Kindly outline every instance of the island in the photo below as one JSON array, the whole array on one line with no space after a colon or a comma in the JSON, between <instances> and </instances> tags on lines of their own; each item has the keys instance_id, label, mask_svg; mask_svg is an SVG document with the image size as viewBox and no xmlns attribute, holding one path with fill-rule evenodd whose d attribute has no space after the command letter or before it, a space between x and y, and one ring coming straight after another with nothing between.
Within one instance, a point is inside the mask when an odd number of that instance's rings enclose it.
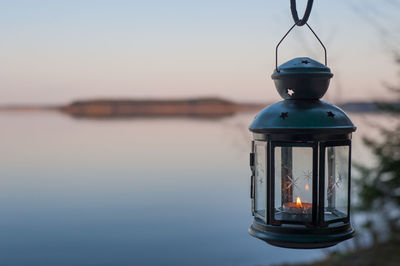
<instances>
[{"instance_id":1,"label":"island","mask_svg":"<svg viewBox=\"0 0 400 266\"><path fill-rule=\"evenodd\" d=\"M76 117L109 118L115 117L154 116L160 117L171 116L213 117L229 116L242 111L255 111L259 110L265 106L260 104L238 104L228 100L216 98L197 98L195 99L159 100L150 99L148 100L131 100L127 99L115 100L106 99L81 101L75 101L68 105L61 108L61 111Z\"/></svg>"}]
</instances>

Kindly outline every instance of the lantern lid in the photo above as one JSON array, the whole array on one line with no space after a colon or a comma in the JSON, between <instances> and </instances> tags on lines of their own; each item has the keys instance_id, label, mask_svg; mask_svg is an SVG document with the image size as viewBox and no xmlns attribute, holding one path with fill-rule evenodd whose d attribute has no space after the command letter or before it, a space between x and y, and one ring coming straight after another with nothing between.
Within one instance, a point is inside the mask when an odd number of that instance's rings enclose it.
<instances>
[{"instance_id":1,"label":"lantern lid","mask_svg":"<svg viewBox=\"0 0 400 266\"><path fill-rule=\"evenodd\" d=\"M299 57L288 61L279 66L274 72L271 79L278 79L283 77L287 75L302 74L311 74L316 77L332 77L333 75L330 70L330 68L319 62L310 58L306 57Z\"/></svg>"},{"instance_id":2,"label":"lantern lid","mask_svg":"<svg viewBox=\"0 0 400 266\"><path fill-rule=\"evenodd\" d=\"M319 100L295 100L297 101L284 100L269 106L262 110L255 118L249 128L249 130L255 133L287 133L294 134L341 133L349 133L354 132L356 128L345 112L336 106Z\"/></svg>"},{"instance_id":3,"label":"lantern lid","mask_svg":"<svg viewBox=\"0 0 400 266\"><path fill-rule=\"evenodd\" d=\"M330 68L319 62L307 57L298 57L300 58L295 58L277 67L272 75L272 79L274 80L277 90L282 97L282 98L290 100L307 99L320 99L326 92L329 86L330 79L333 77Z\"/></svg>"}]
</instances>

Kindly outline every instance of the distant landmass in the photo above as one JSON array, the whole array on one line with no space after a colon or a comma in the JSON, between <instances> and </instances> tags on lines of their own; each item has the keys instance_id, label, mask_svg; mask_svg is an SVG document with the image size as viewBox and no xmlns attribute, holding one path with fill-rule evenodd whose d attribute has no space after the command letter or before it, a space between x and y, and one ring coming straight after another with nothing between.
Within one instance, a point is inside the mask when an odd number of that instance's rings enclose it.
<instances>
[{"instance_id":1,"label":"distant landmass","mask_svg":"<svg viewBox=\"0 0 400 266\"><path fill-rule=\"evenodd\" d=\"M106 99L84 100L75 101L67 105L62 106L46 105L14 105L0 106L0 111L26 112L41 111L57 111L79 118L107 118L130 117L164 117L179 116L202 117L220 117L229 116L239 112L255 112L263 108L269 104L265 103L263 104L257 103L237 103L227 100L219 98L194 98L192 99L168 100L142 99ZM338 105L345 111L361 113L378 111L376 103L364 102L351 102ZM400 107L400 103L391 103Z\"/></svg>"},{"instance_id":2,"label":"distant landmass","mask_svg":"<svg viewBox=\"0 0 400 266\"><path fill-rule=\"evenodd\" d=\"M66 106L61 108L62 111L71 115L79 117L119 117L142 116L189 116L206 117L227 116L232 115L238 112L255 110L263 108L263 105L257 104L239 104L227 100L216 98L196 98L198 99L174 100L98 100L76 101Z\"/></svg>"},{"instance_id":3,"label":"distant landmass","mask_svg":"<svg viewBox=\"0 0 400 266\"><path fill-rule=\"evenodd\" d=\"M381 104L389 104L395 106L396 108L400 108L400 103L398 102L375 102L377 103L369 102L348 102L350 103L346 103L339 105L344 111L355 113L378 112L379 110L377 106Z\"/></svg>"}]
</instances>

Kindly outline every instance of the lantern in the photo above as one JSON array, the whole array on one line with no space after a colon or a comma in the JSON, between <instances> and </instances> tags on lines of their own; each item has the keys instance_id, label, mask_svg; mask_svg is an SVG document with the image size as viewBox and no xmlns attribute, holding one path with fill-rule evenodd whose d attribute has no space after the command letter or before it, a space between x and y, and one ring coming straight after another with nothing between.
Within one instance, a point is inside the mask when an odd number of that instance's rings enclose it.
<instances>
[{"instance_id":1,"label":"lantern","mask_svg":"<svg viewBox=\"0 0 400 266\"><path fill-rule=\"evenodd\" d=\"M255 219L249 230L250 234L272 245L291 248L319 248L332 246L353 236L354 232L350 222L351 147L351 137L356 128L346 114L339 107L319 100L327 91L332 74L326 63L326 50L324 46L325 52L325 65L309 58L296 58L276 67L272 77L278 92L284 100L267 107L256 116L249 128L253 135L252 150L250 156L252 213ZM276 51L276 58L279 45L296 23L278 44ZM306 24L318 39L310 27Z\"/></svg>"},{"instance_id":2,"label":"lantern","mask_svg":"<svg viewBox=\"0 0 400 266\"><path fill-rule=\"evenodd\" d=\"M252 149L250 164L252 170L251 185L252 212L255 220L249 230L250 234L271 244L284 247L299 248L316 248L332 246L353 236L354 232L350 223L351 147L351 137L356 128L348 117L340 108L319 100L327 90L332 74L327 66L309 58L296 58L280 66L272 76L278 91L284 100L267 107L258 114L249 128L253 134Z\"/></svg>"}]
</instances>

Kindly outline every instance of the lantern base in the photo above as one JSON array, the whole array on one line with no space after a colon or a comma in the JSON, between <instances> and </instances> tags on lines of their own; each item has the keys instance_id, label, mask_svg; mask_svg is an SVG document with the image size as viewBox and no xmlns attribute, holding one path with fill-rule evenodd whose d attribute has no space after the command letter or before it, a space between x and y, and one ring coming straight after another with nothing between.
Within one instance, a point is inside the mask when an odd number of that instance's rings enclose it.
<instances>
[{"instance_id":1,"label":"lantern base","mask_svg":"<svg viewBox=\"0 0 400 266\"><path fill-rule=\"evenodd\" d=\"M347 223L336 226L324 227L315 227L311 228L289 225L276 226L272 225L268 225L264 223L259 219L255 219L253 224L248 230L251 235L275 246L287 248L302 249L310 249L331 247L343 241L351 238L354 236L355 232L350 223Z\"/></svg>"}]
</instances>

